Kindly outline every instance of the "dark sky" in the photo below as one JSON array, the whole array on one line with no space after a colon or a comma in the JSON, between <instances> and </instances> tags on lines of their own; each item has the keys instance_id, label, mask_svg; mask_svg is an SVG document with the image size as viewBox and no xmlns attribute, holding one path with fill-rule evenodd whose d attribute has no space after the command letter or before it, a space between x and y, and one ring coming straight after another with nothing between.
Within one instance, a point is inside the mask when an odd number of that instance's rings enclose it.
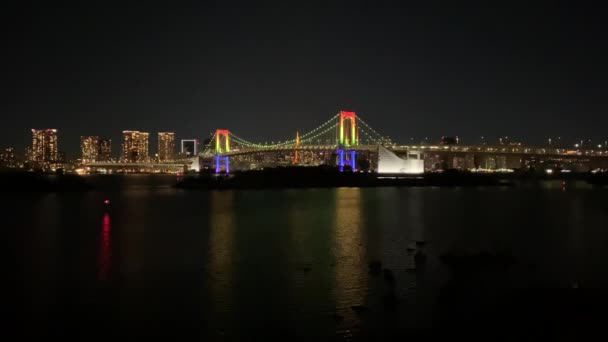
<instances>
[{"instance_id":1,"label":"dark sky","mask_svg":"<svg viewBox=\"0 0 608 342\"><path fill-rule=\"evenodd\" d=\"M598 141L608 138L608 89L607 12L603 8L581 7L575 2L534 2L499 7L491 1L473 3L454 1L451 7L440 2L370 1L325 2L299 1L255 1L256 5L245 5L236 1L198 1L180 7L177 0L155 5L114 5L107 1L83 1L78 6L48 1L44 6L25 2L13 6L2 5L2 92L0 128L0 146L13 145L22 150L30 139L29 129L50 127L60 129L60 148L75 158L81 134L113 137L116 153L121 130L175 131L178 138L203 137L216 128L227 128L250 141L281 140L320 124L341 109L354 110L376 129L402 142L411 137L458 135L468 142L477 141L479 136L511 135L536 143L558 134L572 140L587 136Z\"/></svg>"}]
</instances>

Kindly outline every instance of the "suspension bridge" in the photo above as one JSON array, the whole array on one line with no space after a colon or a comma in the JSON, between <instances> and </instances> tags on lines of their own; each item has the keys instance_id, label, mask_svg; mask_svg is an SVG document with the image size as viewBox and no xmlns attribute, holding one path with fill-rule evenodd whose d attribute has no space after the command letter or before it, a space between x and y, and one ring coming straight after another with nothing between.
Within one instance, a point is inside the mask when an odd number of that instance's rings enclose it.
<instances>
[{"instance_id":1,"label":"suspension bridge","mask_svg":"<svg viewBox=\"0 0 608 342\"><path fill-rule=\"evenodd\" d=\"M264 160L263 157L246 159L247 155L251 157L272 154L284 163L295 165L316 165L329 162L334 156L336 165L343 171L347 165L351 170L356 170L357 166L356 161L358 155L365 152L370 153L377 152L379 146L393 146L391 139L380 134L354 112L348 111L341 111L322 124L304 133L296 132L294 139L269 143L255 143L239 136L227 129L217 129L201 153L201 158L213 158L213 167L216 173L225 172L230 172L230 163L232 159L241 158L249 161Z\"/></svg>"},{"instance_id":2,"label":"suspension bridge","mask_svg":"<svg viewBox=\"0 0 608 342\"><path fill-rule=\"evenodd\" d=\"M245 169L253 167L284 165L311 165L328 164L337 166L341 170L357 170L357 159L367 160L369 165L378 172L382 172L381 161L384 160L384 172L399 173L420 173L427 169L500 169L545 168L553 167L568 168L578 171L587 171L597 168L608 168L608 153L607 149L569 149L549 147L530 147L519 145L480 146L474 145L398 145L391 138L380 133L354 112L348 111L341 111L322 124L304 133L296 132L295 137L289 140L267 143L256 143L241 137L227 129L217 129L200 155L216 173L230 172L232 162Z\"/></svg>"}]
</instances>

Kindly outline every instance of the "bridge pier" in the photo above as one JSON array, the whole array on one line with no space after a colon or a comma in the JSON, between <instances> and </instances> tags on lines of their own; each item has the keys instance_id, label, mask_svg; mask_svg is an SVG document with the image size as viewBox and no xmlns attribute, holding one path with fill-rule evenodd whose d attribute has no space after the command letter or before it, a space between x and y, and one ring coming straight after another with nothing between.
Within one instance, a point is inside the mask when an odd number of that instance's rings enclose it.
<instances>
[{"instance_id":1,"label":"bridge pier","mask_svg":"<svg viewBox=\"0 0 608 342\"><path fill-rule=\"evenodd\" d=\"M356 168L356 151L352 150L348 151L349 150L339 149L336 151L338 155L338 165L340 172L344 172L344 168L346 161L351 167L351 171L355 172ZM346 154L346 159L345 157Z\"/></svg>"},{"instance_id":2,"label":"bridge pier","mask_svg":"<svg viewBox=\"0 0 608 342\"><path fill-rule=\"evenodd\" d=\"M229 158L228 156L224 156L216 155L215 158L215 173L218 174L221 172L221 164L224 163L224 165L225 173L229 173Z\"/></svg>"}]
</instances>

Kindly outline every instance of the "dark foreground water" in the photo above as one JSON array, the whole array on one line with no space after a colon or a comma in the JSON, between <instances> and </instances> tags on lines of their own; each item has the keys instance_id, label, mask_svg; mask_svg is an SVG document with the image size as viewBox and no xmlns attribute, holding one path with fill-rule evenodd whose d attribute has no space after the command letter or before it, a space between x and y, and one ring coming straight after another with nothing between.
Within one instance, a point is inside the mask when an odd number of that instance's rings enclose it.
<instances>
[{"instance_id":1,"label":"dark foreground water","mask_svg":"<svg viewBox=\"0 0 608 342\"><path fill-rule=\"evenodd\" d=\"M4 275L15 290L4 290L6 322L21 338L54 336L83 340L158 336L206 340L356 340L446 334L468 336L487 329L491 341L519 332L580 334L580 316L590 325L595 314L587 312L589 303L600 303L602 289L608 287L608 190L573 182L564 189L559 181L508 188L353 188L255 191L191 192L172 189L173 177L133 176L91 179L109 190L72 194L0 194L0 204L4 213L3 240L11 255ZM444 252L461 251L484 251L513 256L513 265L505 267L490 264L472 271L456 272L439 259ZM369 273L369 263L377 259L396 279ZM427 258L414 262L416 240L427 241L416 250ZM572 304L572 293L578 291L587 297ZM104 210L104 199L111 200L110 211Z\"/></svg>"}]
</instances>

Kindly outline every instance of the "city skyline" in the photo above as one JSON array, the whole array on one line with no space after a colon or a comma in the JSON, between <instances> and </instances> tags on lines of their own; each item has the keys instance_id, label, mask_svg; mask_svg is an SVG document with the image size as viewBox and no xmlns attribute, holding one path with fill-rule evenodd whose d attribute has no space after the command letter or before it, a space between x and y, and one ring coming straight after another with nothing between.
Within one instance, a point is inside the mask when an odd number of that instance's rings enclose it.
<instances>
[{"instance_id":1,"label":"city skyline","mask_svg":"<svg viewBox=\"0 0 608 342\"><path fill-rule=\"evenodd\" d=\"M63 139L59 139L57 153L62 152L67 153L67 157L71 160L81 159L83 154L82 139L84 137L98 138L100 144L103 140L110 147L112 140L121 141L120 150L104 147L105 155L119 159L124 158L124 152L122 149L122 143L124 139L124 132L139 132L148 134L148 140L147 144L153 146L153 149L147 148L148 157L153 156L160 153L159 134L168 133L173 134L173 154L182 153L182 148L175 143L175 140L180 140L180 145L185 141L191 141L196 140L200 144L207 139L211 138L214 132L209 132L204 138L188 139L181 137L174 132L162 131L156 132L151 137L149 132L140 131L122 130L117 140L113 135L91 136L79 135L77 143L71 144L70 142L66 143ZM457 140L459 144L478 145L498 145L521 144L540 147L545 146L549 147L553 146L567 148L583 148L588 149L608 147L608 138L601 139L581 138L568 141L567 139L560 136L553 136L531 139L533 141L538 141L538 143L534 143L516 136L498 136L492 137L485 135L481 135L473 137L463 137L455 134L453 138ZM436 136L434 137L407 137L403 139L396 139L389 137L396 143L401 145L416 144L444 144L443 140L447 136ZM0 146L2 148L11 148L15 149L15 154L20 157L27 158L28 149L33 148L31 137L27 139L28 143L23 146L16 144L7 144ZM61 134L58 129L44 128L46 129L30 129L30 131L38 131L55 130L55 134ZM284 137L284 140L292 139L296 136L298 131L296 131L293 137ZM278 139L266 139L265 142L275 141L281 141ZM101 146L98 145L98 154L101 155ZM112 138L100 138L100 137L112 136Z\"/></svg>"}]
</instances>

